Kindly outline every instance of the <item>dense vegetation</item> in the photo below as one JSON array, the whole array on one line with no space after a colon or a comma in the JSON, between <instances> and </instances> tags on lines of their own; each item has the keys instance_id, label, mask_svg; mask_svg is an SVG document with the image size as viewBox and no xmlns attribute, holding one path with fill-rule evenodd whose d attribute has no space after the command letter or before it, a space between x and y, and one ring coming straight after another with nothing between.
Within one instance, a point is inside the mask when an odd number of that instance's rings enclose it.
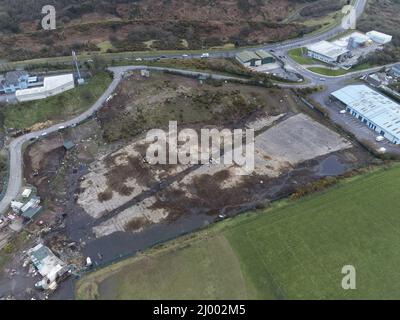
<instances>
[{"instance_id":1,"label":"dense vegetation","mask_svg":"<svg viewBox=\"0 0 400 320\"><path fill-rule=\"evenodd\" d=\"M357 24L358 29L365 32L372 30L377 30L389 34L393 36L392 43L386 46L383 51L374 53L361 60L361 62L367 62L373 65L381 65L396 62L400 60L400 14L399 16L400 8L400 0L370 0L365 13Z\"/></svg>"},{"instance_id":2,"label":"dense vegetation","mask_svg":"<svg viewBox=\"0 0 400 320\"><path fill-rule=\"evenodd\" d=\"M128 0L115 0L111 1L95 0L77 1L55 0L50 3L56 7L57 15L57 29L51 32L41 30L40 19L44 16L40 13L42 6L49 4L47 0L28 1L22 0L0 0L0 32L3 36L0 45L0 58L15 60L24 60L34 58L69 55L71 48L83 52L103 51L109 52L159 50L180 50L203 49L227 45L234 46L256 45L261 43L279 41L304 35L317 29L319 25L311 26L301 22L283 23L284 19L301 4L301 0L284 1L274 0L227 0L223 2L212 0L189 0L184 2L176 0L161 1L153 0L132 1ZM323 9L317 10L320 16L337 9L337 5L343 0L336 0ZM309 10L314 10L312 5L303 9L305 14L310 14Z\"/></svg>"}]
</instances>

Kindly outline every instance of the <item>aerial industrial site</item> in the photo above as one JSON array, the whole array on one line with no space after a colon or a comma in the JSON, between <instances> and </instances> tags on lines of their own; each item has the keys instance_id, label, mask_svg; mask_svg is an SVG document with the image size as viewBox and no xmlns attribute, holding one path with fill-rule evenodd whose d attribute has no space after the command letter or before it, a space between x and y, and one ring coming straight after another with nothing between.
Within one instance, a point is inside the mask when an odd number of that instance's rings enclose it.
<instances>
[{"instance_id":1,"label":"aerial industrial site","mask_svg":"<svg viewBox=\"0 0 400 320\"><path fill-rule=\"evenodd\" d=\"M102 1L42 1L0 0L0 300L149 300L156 304L160 300L232 301L267 300L357 300L400 299L397 280L399 227L397 196L400 179L400 5L396 0L222 1ZM234 303L222 314L219 308L207 309L208 315L245 315L247 310ZM190 309L154 308L152 315L188 316Z\"/></svg>"}]
</instances>

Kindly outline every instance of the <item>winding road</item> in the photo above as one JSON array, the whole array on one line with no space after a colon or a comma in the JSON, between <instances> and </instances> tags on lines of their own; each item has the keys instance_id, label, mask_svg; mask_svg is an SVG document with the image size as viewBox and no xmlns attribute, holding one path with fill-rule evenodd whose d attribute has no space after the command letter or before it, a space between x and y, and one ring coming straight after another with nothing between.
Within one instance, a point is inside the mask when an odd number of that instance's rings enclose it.
<instances>
[{"instance_id":1,"label":"winding road","mask_svg":"<svg viewBox=\"0 0 400 320\"><path fill-rule=\"evenodd\" d=\"M123 78L124 73L128 71L144 69L167 71L173 71L185 75L201 75L210 76L215 79L227 80L238 78L215 74L168 68L140 66L109 67L109 69L114 75L113 81L107 89L97 101L86 111L73 119L66 121L40 131L32 132L14 139L9 144L10 174L6 192L3 198L0 202L0 214L5 212L9 208L11 201L17 197L22 187L23 175L22 160L22 146L29 141L46 133L48 134L60 130L60 127L68 127L76 125L91 117L94 113L100 109L106 100L113 92ZM368 73L380 68L374 68L337 77L330 77L317 75L296 64L292 65L292 61L288 60L293 68L310 80L307 84L300 85L292 84L278 84L282 87L297 87L312 86L323 83L324 85L335 84L346 79ZM322 34L294 40L290 40L264 47L264 49L271 49L288 50L291 48L305 45L320 40L329 38L344 31L341 26L338 26ZM356 0L355 6L358 17L360 16L365 8L366 0ZM218 52L210 54L211 57L229 57L235 55L238 51L230 51L228 52ZM179 58L182 56L170 56Z\"/></svg>"}]
</instances>

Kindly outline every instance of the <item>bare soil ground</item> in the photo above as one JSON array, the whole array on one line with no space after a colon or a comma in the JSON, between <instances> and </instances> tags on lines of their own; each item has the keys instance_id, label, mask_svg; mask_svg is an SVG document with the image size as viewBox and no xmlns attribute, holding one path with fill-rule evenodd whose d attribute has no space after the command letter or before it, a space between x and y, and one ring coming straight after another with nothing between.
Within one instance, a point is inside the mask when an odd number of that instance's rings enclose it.
<instances>
[{"instance_id":1,"label":"bare soil ground","mask_svg":"<svg viewBox=\"0 0 400 320\"><path fill-rule=\"evenodd\" d=\"M110 250L109 257L120 252L114 244L104 249L105 235L116 236L122 235L133 236L141 234L159 239L158 235L150 235L154 227L176 228L177 232L184 232L179 227L182 220L194 219L193 225L201 225L205 216L212 222L221 214L231 216L255 207L267 205L269 201L283 197L312 182L321 179L320 169L322 161L334 154L348 171L371 162L371 157L358 147L351 146L332 130L301 114L301 111L308 112L291 91L270 89L227 83L218 87L192 79L164 74L152 73L150 78L142 78L136 73L126 79L95 119L61 133L50 135L28 146L24 156L25 174L28 183L37 186L39 196L44 200L45 210L40 219L53 226L52 231L46 236L47 242L55 248L62 248L69 238L77 242L77 248L89 249L91 255ZM143 161L148 146L145 142L145 134L149 128L166 128L169 120L177 120L180 128L192 128L197 132L206 125L213 129L254 128L256 132L256 170L250 176L237 176L239 168L235 166L203 165L150 165ZM72 150L66 151L61 147L64 140L71 140L76 144ZM71 254L71 259L78 259L75 254ZM142 120L126 121L137 117Z\"/></svg>"},{"instance_id":2,"label":"bare soil ground","mask_svg":"<svg viewBox=\"0 0 400 320\"><path fill-rule=\"evenodd\" d=\"M255 192L258 185L268 185L268 181L278 177L284 173L294 169L297 164L334 152L350 148L353 146L338 134L330 130L303 114L298 114L279 123L258 135L255 141L255 170L250 176L237 174L241 169L234 165L218 164L212 164L204 165L189 173L160 192L129 208L94 228L95 235L99 237L118 231L133 231L132 220L137 232L144 227L137 221L141 221L144 225L159 222L164 219L173 220L190 212L204 212L208 214L229 214L234 209L256 200L260 195ZM92 204L89 208L97 207Z\"/></svg>"}]
</instances>

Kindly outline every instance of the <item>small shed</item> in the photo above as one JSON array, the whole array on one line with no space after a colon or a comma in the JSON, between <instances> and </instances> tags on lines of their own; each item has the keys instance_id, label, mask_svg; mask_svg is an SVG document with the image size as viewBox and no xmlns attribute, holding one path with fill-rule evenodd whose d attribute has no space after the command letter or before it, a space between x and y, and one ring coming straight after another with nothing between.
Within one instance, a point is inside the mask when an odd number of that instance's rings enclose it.
<instances>
[{"instance_id":1,"label":"small shed","mask_svg":"<svg viewBox=\"0 0 400 320\"><path fill-rule=\"evenodd\" d=\"M63 146L66 151L68 151L74 148L75 146L75 145L72 141L68 140L66 140L65 142L64 140Z\"/></svg>"},{"instance_id":2,"label":"small shed","mask_svg":"<svg viewBox=\"0 0 400 320\"><path fill-rule=\"evenodd\" d=\"M11 201L11 207L12 209L15 213L19 213L21 209L24 205L24 204L18 201Z\"/></svg>"},{"instance_id":3,"label":"small shed","mask_svg":"<svg viewBox=\"0 0 400 320\"><path fill-rule=\"evenodd\" d=\"M142 69L141 72L141 76L144 77L148 78L150 75L150 74L149 70L145 69Z\"/></svg>"},{"instance_id":4,"label":"small shed","mask_svg":"<svg viewBox=\"0 0 400 320\"><path fill-rule=\"evenodd\" d=\"M42 212L43 208L42 206L38 206L38 207L28 209L28 210L23 213L22 214L21 216L26 219L31 220L32 220L38 215Z\"/></svg>"},{"instance_id":5,"label":"small shed","mask_svg":"<svg viewBox=\"0 0 400 320\"><path fill-rule=\"evenodd\" d=\"M23 213L32 208L36 208L40 203L40 201L41 201L39 197L32 197L21 209L21 210Z\"/></svg>"},{"instance_id":6,"label":"small shed","mask_svg":"<svg viewBox=\"0 0 400 320\"><path fill-rule=\"evenodd\" d=\"M23 192L22 193L22 197L25 198L29 198L32 192L32 189L29 188L25 188Z\"/></svg>"}]
</instances>

